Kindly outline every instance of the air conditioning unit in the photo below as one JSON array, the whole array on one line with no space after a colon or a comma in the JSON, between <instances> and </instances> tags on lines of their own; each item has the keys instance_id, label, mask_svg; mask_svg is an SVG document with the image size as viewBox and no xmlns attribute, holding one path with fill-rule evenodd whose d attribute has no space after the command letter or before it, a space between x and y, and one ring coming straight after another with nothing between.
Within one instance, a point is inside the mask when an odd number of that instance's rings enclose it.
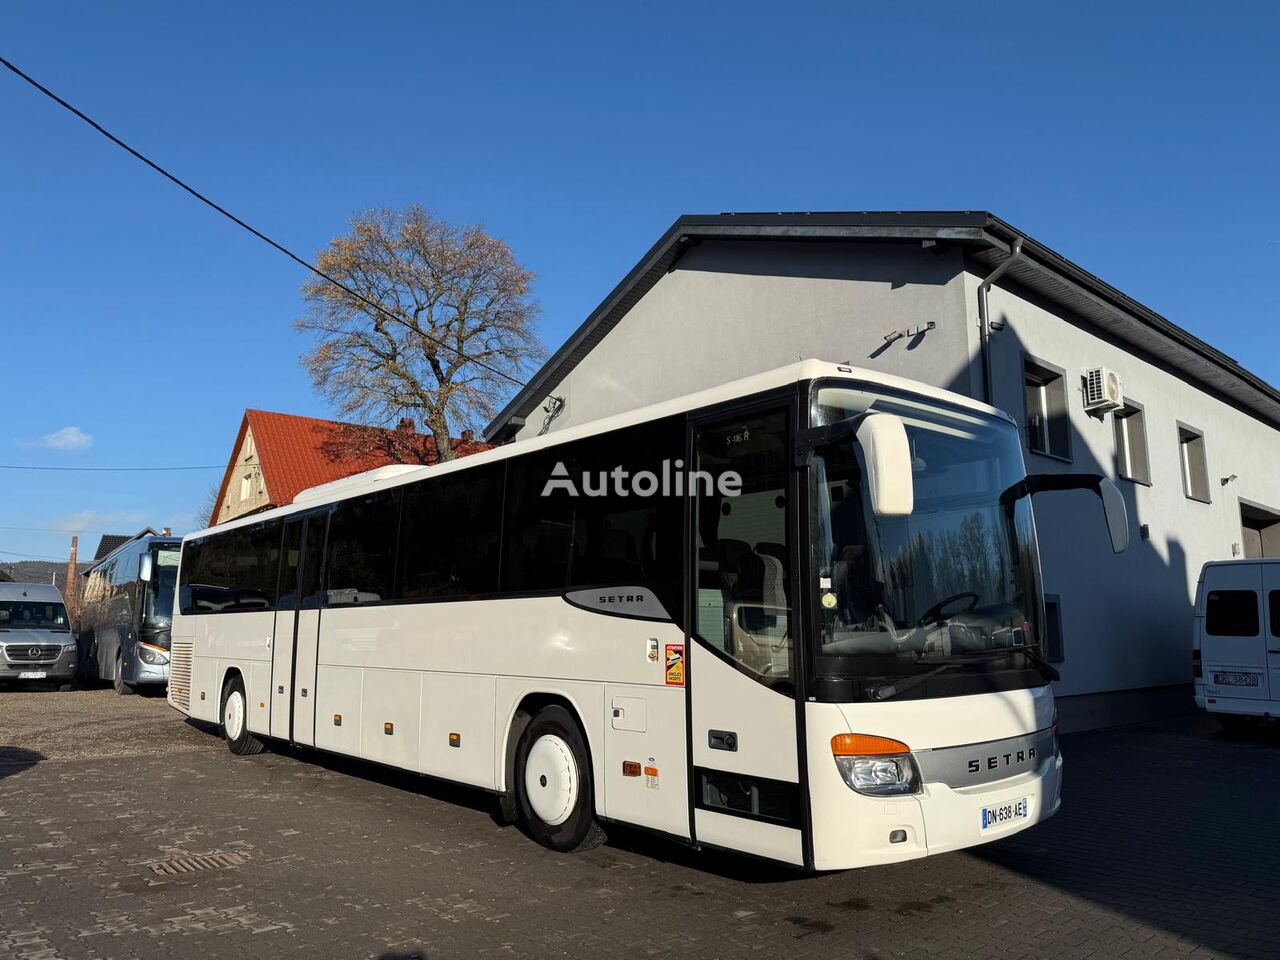
<instances>
[{"instance_id":1,"label":"air conditioning unit","mask_svg":"<svg viewBox=\"0 0 1280 960\"><path fill-rule=\"evenodd\" d=\"M1106 366L1091 368L1085 371L1084 398L1084 409L1089 412L1104 413L1108 411L1119 409L1123 406L1123 396L1122 383L1120 375Z\"/></svg>"}]
</instances>

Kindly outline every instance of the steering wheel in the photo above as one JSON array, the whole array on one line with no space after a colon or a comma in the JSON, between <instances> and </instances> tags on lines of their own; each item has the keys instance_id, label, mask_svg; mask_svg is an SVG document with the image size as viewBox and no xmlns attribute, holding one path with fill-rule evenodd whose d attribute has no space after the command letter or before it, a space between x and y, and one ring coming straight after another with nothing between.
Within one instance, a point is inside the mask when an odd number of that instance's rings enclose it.
<instances>
[{"instance_id":1,"label":"steering wheel","mask_svg":"<svg viewBox=\"0 0 1280 960\"><path fill-rule=\"evenodd\" d=\"M916 626L922 627L939 620L943 611L952 604L965 599L969 600L968 605L956 613L967 613L976 607L980 598L978 594L973 592L962 592L949 597L937 603L924 612L917 621Z\"/></svg>"}]
</instances>

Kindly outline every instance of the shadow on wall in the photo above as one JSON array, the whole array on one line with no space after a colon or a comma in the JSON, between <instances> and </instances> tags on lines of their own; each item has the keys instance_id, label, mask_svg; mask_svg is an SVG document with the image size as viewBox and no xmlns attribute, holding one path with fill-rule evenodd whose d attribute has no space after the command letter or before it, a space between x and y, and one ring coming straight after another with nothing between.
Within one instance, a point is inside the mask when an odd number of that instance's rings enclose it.
<instances>
[{"instance_id":1,"label":"shadow on wall","mask_svg":"<svg viewBox=\"0 0 1280 960\"><path fill-rule=\"evenodd\" d=\"M22 772L34 766L47 758L41 753L17 746L5 745L0 745L0 780Z\"/></svg>"},{"instance_id":2,"label":"shadow on wall","mask_svg":"<svg viewBox=\"0 0 1280 960\"><path fill-rule=\"evenodd\" d=\"M1022 362L1026 347L1006 318L1005 328L994 336L993 350L995 402L1019 423L1028 473L1097 473L1114 479L1128 508L1130 548L1118 556L1112 552L1100 502L1092 492L1078 491L1038 495L1034 504L1046 595L1057 598L1061 624L1063 693L1100 692L1189 683L1195 571L1189 570L1187 552L1178 537L1162 534L1172 518L1145 517L1139 505L1137 483L1121 478L1110 414L1092 430L1095 443L1103 432L1111 452L1104 461L1098 458L1067 411L1081 412L1080 369L1068 369L1062 376L1067 408L1055 412L1045 432L1067 437L1069 459L1059 459L1029 452L1027 403ZM1152 539L1143 539L1139 533L1144 523L1151 523ZM1154 483L1169 483L1171 478L1155 477ZM1194 707L1188 690L1186 709Z\"/></svg>"}]
</instances>

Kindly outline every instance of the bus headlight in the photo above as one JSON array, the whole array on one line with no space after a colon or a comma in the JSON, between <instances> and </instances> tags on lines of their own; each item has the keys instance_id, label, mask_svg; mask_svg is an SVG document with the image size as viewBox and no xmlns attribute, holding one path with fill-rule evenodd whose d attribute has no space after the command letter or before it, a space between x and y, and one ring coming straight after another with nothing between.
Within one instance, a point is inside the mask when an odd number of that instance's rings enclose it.
<instances>
[{"instance_id":1,"label":"bus headlight","mask_svg":"<svg viewBox=\"0 0 1280 960\"><path fill-rule=\"evenodd\" d=\"M137 646L139 658L146 664L155 665L167 664L169 661L168 652L162 648L154 645L140 642Z\"/></svg>"},{"instance_id":2,"label":"bus headlight","mask_svg":"<svg viewBox=\"0 0 1280 960\"><path fill-rule=\"evenodd\" d=\"M857 734L841 734L833 737L831 742L833 755L836 765L847 785L856 792L873 796L886 796L912 794L920 791L920 776L908 746L898 741L887 738Z\"/></svg>"}]
</instances>

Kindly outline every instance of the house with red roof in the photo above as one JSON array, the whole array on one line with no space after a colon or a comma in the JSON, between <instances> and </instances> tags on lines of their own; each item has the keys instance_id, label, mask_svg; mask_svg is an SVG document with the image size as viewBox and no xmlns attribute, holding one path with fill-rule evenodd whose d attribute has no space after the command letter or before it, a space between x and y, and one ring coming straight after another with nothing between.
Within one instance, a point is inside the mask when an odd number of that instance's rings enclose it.
<instances>
[{"instance_id":1,"label":"house with red roof","mask_svg":"<svg viewBox=\"0 0 1280 960\"><path fill-rule=\"evenodd\" d=\"M403 463L430 465L438 461L434 437L417 432L412 420L405 417L395 429L380 428L260 410L248 409L245 413L219 490L209 526L290 503L301 490L390 464ZM491 448L489 444L474 441L469 430L452 443L459 456Z\"/></svg>"}]
</instances>

